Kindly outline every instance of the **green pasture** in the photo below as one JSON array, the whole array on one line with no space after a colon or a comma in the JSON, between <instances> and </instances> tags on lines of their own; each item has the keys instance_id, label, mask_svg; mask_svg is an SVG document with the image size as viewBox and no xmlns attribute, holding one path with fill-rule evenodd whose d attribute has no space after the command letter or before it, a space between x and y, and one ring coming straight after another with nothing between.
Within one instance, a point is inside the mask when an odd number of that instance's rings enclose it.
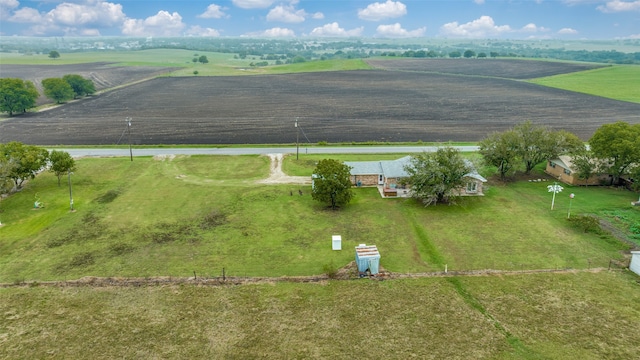
<instances>
[{"instance_id":1,"label":"green pasture","mask_svg":"<svg viewBox=\"0 0 640 360\"><path fill-rule=\"evenodd\" d=\"M175 67L180 68L166 76L225 76L286 73L350 70L367 69L371 68L365 62L359 59L320 61L319 60L293 64L275 65L270 60L271 66L261 67L252 67L250 63L262 62L258 56L248 56L244 59L237 58L237 54L173 49L154 49L150 50L120 51L62 53L59 59L50 59L47 54L30 55L7 53L0 53L0 64L37 65L63 65L102 62L111 62L119 66L150 66ZM207 64L195 63L191 59L206 55L209 62ZM193 73L197 70L197 75Z\"/></svg>"},{"instance_id":2,"label":"green pasture","mask_svg":"<svg viewBox=\"0 0 640 360\"><path fill-rule=\"evenodd\" d=\"M609 98L624 101L640 103L640 93L639 89L640 79L640 66L636 65L617 65L613 66L578 72L530 80L530 82L545 86L557 88Z\"/></svg>"},{"instance_id":3,"label":"green pasture","mask_svg":"<svg viewBox=\"0 0 640 360\"><path fill-rule=\"evenodd\" d=\"M15 359L38 358L66 359L75 358L154 358L175 359L224 358L267 358L348 359L359 353L373 359L621 359L632 359L640 350L640 295L636 276L625 271L581 273L411 279L384 281L331 281L313 284L280 283L237 286L202 287L189 285L126 287L53 287L29 286L0 288L0 358Z\"/></svg>"},{"instance_id":4,"label":"green pasture","mask_svg":"<svg viewBox=\"0 0 640 360\"><path fill-rule=\"evenodd\" d=\"M361 243L376 244L382 255L381 265L389 271L404 273L449 270L500 269L505 270L606 267L610 259L621 259L628 246L607 235L584 233L567 222L569 191L575 192L570 214L596 214L609 219L632 238L630 225L640 223L640 209L629 206L638 196L630 192L603 188L568 188L556 198L555 210L550 210L551 197L546 188L548 182L518 182L507 185L488 185L485 198L463 198L457 206L424 207L411 199L381 199L376 188L357 188L354 202L336 213L311 199L310 186L288 185L260 185L254 181L268 177L269 160L262 156L193 156L160 159L136 158L133 163L127 158L81 159L71 179L75 211L70 213L68 179L64 177L61 188L52 173L43 173L27 184L23 190L0 202L0 282L78 278L84 276L191 276L194 271L202 276L219 276L224 268L229 276L270 276L322 274L343 267L353 260L353 247ZM298 160L288 156L285 168L308 168L315 160L303 156ZM335 233L343 236L343 251L331 251L330 239ZM46 205L41 209L32 208L36 198ZM354 160L367 159L361 155L353 155Z\"/></svg>"}]
</instances>

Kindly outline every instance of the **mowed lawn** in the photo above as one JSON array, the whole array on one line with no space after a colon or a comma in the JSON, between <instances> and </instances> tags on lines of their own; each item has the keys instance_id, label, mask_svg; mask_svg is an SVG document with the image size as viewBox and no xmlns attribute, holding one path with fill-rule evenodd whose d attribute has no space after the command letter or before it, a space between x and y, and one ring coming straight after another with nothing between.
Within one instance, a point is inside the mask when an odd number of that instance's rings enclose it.
<instances>
[{"instance_id":1,"label":"mowed lawn","mask_svg":"<svg viewBox=\"0 0 640 360\"><path fill-rule=\"evenodd\" d=\"M382 199L375 188L358 188L353 202L339 211L331 211L311 198L310 186L288 185L257 185L256 180L268 177L269 159L263 156L193 156L170 158L125 158L81 159L71 178L75 212L70 212L68 178L58 187L54 174L44 173L26 185L24 190L4 200L0 204L0 282L33 281L79 278L85 276L123 276L134 277L157 276L220 276L223 270L230 276L254 276L317 275L341 268L354 260L353 247L361 243L377 245L382 255L381 264L387 271L405 273L450 270L500 269L504 270L606 267L611 259L621 260L629 247L607 235L586 234L568 223L569 192L575 193L570 214L594 213L628 221L621 228L640 221L640 211L629 204L638 197L631 192L592 187L567 189L557 196L555 210L550 210L551 195L547 191L548 182L518 182L507 185L488 185L485 198L463 198L457 206L440 205L426 208L412 199ZM316 160L303 156L297 161L288 157L286 168L311 169ZM331 237L335 234L343 235L343 251L331 251ZM46 204L43 209L32 209L36 198ZM354 160L363 159L362 155L354 155Z\"/></svg>"},{"instance_id":2,"label":"mowed lawn","mask_svg":"<svg viewBox=\"0 0 640 360\"><path fill-rule=\"evenodd\" d=\"M640 292L637 276L625 271L605 271L594 273L542 274L503 276L432 278L380 281L330 281L314 284L287 283L208 287L190 285L126 287L51 287L31 286L0 288L0 358L14 359L43 358L61 359L80 358L246 359L251 358L274 359L352 359L356 353L371 359L633 359L640 350Z\"/></svg>"}]
</instances>

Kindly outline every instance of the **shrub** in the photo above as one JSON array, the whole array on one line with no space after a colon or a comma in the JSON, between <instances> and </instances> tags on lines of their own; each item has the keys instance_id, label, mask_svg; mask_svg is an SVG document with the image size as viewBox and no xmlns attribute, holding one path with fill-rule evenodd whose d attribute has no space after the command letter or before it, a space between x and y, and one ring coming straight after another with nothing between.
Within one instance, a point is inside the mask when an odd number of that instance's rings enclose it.
<instances>
[{"instance_id":1,"label":"shrub","mask_svg":"<svg viewBox=\"0 0 640 360\"><path fill-rule=\"evenodd\" d=\"M586 233L602 234L602 230L600 226L599 220L597 217L589 215L577 215L579 216L574 216L569 219L569 222L574 226Z\"/></svg>"}]
</instances>

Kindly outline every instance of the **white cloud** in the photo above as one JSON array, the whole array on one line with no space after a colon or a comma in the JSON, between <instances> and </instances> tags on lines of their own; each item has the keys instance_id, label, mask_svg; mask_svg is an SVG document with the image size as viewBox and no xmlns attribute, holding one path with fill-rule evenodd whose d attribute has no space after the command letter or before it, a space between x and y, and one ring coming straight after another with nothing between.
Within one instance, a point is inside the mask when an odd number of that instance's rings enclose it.
<instances>
[{"instance_id":1,"label":"white cloud","mask_svg":"<svg viewBox=\"0 0 640 360\"><path fill-rule=\"evenodd\" d=\"M210 4L207 8L204 13L197 15L198 18L213 19L218 19L228 17L228 15L224 13L223 9L221 6L214 4Z\"/></svg>"},{"instance_id":2,"label":"white cloud","mask_svg":"<svg viewBox=\"0 0 640 360\"><path fill-rule=\"evenodd\" d=\"M356 37L361 35L364 29L363 27L356 28L351 30L346 30L340 27L337 22L333 22L320 27L315 28L311 31L310 36L327 37Z\"/></svg>"},{"instance_id":3,"label":"white cloud","mask_svg":"<svg viewBox=\"0 0 640 360\"><path fill-rule=\"evenodd\" d=\"M241 37L261 37L278 38L291 37L295 37L295 33L293 30L286 28L275 27L273 28L262 31L246 33Z\"/></svg>"},{"instance_id":4,"label":"white cloud","mask_svg":"<svg viewBox=\"0 0 640 360\"><path fill-rule=\"evenodd\" d=\"M407 37L419 37L423 35L426 31L426 27L419 28L414 30L410 31L403 29L399 23L388 25L379 25L376 30L378 35L384 37L398 38Z\"/></svg>"},{"instance_id":5,"label":"white cloud","mask_svg":"<svg viewBox=\"0 0 640 360\"><path fill-rule=\"evenodd\" d=\"M396 2L391 0L388 0L384 3L378 3L378 2L371 4L364 9L358 10L358 17L363 20L378 21L383 19L400 17L406 15L407 13L406 5L400 2Z\"/></svg>"},{"instance_id":6,"label":"white cloud","mask_svg":"<svg viewBox=\"0 0 640 360\"><path fill-rule=\"evenodd\" d=\"M625 39L640 39L640 33L638 34L634 34L624 38Z\"/></svg>"},{"instance_id":7,"label":"white cloud","mask_svg":"<svg viewBox=\"0 0 640 360\"><path fill-rule=\"evenodd\" d=\"M296 10L293 6L289 5L279 5L269 11L266 18L269 21L276 21L290 23L300 23L305 21L307 14L304 10Z\"/></svg>"},{"instance_id":8,"label":"white cloud","mask_svg":"<svg viewBox=\"0 0 640 360\"><path fill-rule=\"evenodd\" d=\"M81 3L74 3L64 2L58 5L47 13L41 13L36 9L28 7L24 7L17 10L7 20L12 22L27 23L31 23L35 25L25 32L26 35L44 35L52 33L63 33L67 35L82 36L100 36L99 28L107 28L120 25L125 21L126 16L122 10L122 5L100 0L89 0ZM10 0L2 0L1 6L11 5L14 3Z\"/></svg>"},{"instance_id":9,"label":"white cloud","mask_svg":"<svg viewBox=\"0 0 640 360\"><path fill-rule=\"evenodd\" d=\"M632 1L626 1L614 0L612 1L607 1L605 5L601 5L597 7L598 10L605 13L625 12L636 11L640 11L640 0Z\"/></svg>"},{"instance_id":10,"label":"white cloud","mask_svg":"<svg viewBox=\"0 0 640 360\"><path fill-rule=\"evenodd\" d=\"M529 33L547 32L550 30L544 27L540 27L536 25L533 23L529 23L519 30L522 32Z\"/></svg>"},{"instance_id":11,"label":"white cloud","mask_svg":"<svg viewBox=\"0 0 640 360\"><path fill-rule=\"evenodd\" d=\"M440 34L444 36L471 38L482 38L496 36L506 33L513 32L509 25L504 25L498 26L490 16L481 16L480 18L464 24L460 24L456 22L447 23L440 28Z\"/></svg>"},{"instance_id":12,"label":"white cloud","mask_svg":"<svg viewBox=\"0 0 640 360\"><path fill-rule=\"evenodd\" d=\"M185 25L182 21L182 17L176 12L172 13L162 10L155 15L144 19L128 19L123 23L122 32L124 35L135 36L164 36L169 37L182 35L182 31L185 27Z\"/></svg>"},{"instance_id":13,"label":"white cloud","mask_svg":"<svg viewBox=\"0 0 640 360\"><path fill-rule=\"evenodd\" d=\"M473 0L474 2L475 3L479 5L481 5L485 3L485 0Z\"/></svg>"},{"instance_id":14,"label":"white cloud","mask_svg":"<svg viewBox=\"0 0 640 360\"><path fill-rule=\"evenodd\" d=\"M259 8L266 8L272 5L275 1L273 0L233 0L233 4L238 7L246 9Z\"/></svg>"},{"instance_id":15,"label":"white cloud","mask_svg":"<svg viewBox=\"0 0 640 360\"><path fill-rule=\"evenodd\" d=\"M65 3L60 4L46 14L46 17L50 19L54 24L65 26L78 26L82 27L87 26L112 26L121 23L126 17L122 10L122 5L98 0L99 1L89 1L83 4Z\"/></svg>"},{"instance_id":16,"label":"white cloud","mask_svg":"<svg viewBox=\"0 0 640 360\"><path fill-rule=\"evenodd\" d=\"M274 28L268 29L259 34L260 36L277 38L286 37L295 37L295 33L293 30L285 28L276 27Z\"/></svg>"},{"instance_id":17,"label":"white cloud","mask_svg":"<svg viewBox=\"0 0 640 360\"><path fill-rule=\"evenodd\" d=\"M11 10L14 9L19 6L19 2L16 0L0 0L0 19L5 19L9 18Z\"/></svg>"},{"instance_id":18,"label":"white cloud","mask_svg":"<svg viewBox=\"0 0 640 360\"><path fill-rule=\"evenodd\" d=\"M578 31L574 29L570 28L563 28L558 31L558 34L565 35L573 35L578 34Z\"/></svg>"},{"instance_id":19,"label":"white cloud","mask_svg":"<svg viewBox=\"0 0 640 360\"><path fill-rule=\"evenodd\" d=\"M185 35L189 36L204 37L219 37L221 33L217 30L212 28L203 28L199 26L191 26L186 32L185 30Z\"/></svg>"},{"instance_id":20,"label":"white cloud","mask_svg":"<svg viewBox=\"0 0 640 360\"><path fill-rule=\"evenodd\" d=\"M17 9L14 13L8 20L12 22L25 23L42 23L42 15L35 9L27 7Z\"/></svg>"}]
</instances>

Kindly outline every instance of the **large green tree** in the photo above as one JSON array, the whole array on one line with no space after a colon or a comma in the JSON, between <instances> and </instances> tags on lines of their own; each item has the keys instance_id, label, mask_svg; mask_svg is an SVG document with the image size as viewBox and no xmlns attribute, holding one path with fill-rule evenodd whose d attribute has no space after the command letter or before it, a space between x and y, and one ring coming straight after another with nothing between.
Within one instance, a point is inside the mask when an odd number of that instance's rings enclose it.
<instances>
[{"instance_id":1,"label":"large green tree","mask_svg":"<svg viewBox=\"0 0 640 360\"><path fill-rule=\"evenodd\" d=\"M11 142L4 144L0 144L0 154L9 165L10 169L9 178L13 180L16 188L21 188L24 181L30 178L34 178L37 173L46 167L49 156L49 152L45 149L34 145L28 145L18 142Z\"/></svg>"},{"instance_id":2,"label":"large green tree","mask_svg":"<svg viewBox=\"0 0 640 360\"><path fill-rule=\"evenodd\" d=\"M319 161L313 173L313 179L312 198L317 201L328 204L334 209L348 204L354 196L351 186L350 175L350 167L339 161L334 159L324 159Z\"/></svg>"},{"instance_id":3,"label":"large green tree","mask_svg":"<svg viewBox=\"0 0 640 360\"><path fill-rule=\"evenodd\" d=\"M74 98L74 92L71 86L64 80L60 78L49 78L42 80L42 86L43 86L45 95L52 100L59 104L66 101Z\"/></svg>"},{"instance_id":4,"label":"large green tree","mask_svg":"<svg viewBox=\"0 0 640 360\"><path fill-rule=\"evenodd\" d=\"M74 98L81 97L95 93L95 87L93 81L89 79L86 79L79 75L75 74L67 74L69 75L64 75L62 79L68 83L71 87L74 93Z\"/></svg>"},{"instance_id":5,"label":"large green tree","mask_svg":"<svg viewBox=\"0 0 640 360\"><path fill-rule=\"evenodd\" d=\"M14 113L21 112L25 112L36 105L36 101L39 95L35 85L31 82L16 78L0 78L0 111L7 112L11 117Z\"/></svg>"},{"instance_id":6,"label":"large green tree","mask_svg":"<svg viewBox=\"0 0 640 360\"><path fill-rule=\"evenodd\" d=\"M409 181L411 185L412 196L420 201L426 206L439 203L446 203L453 202L454 198L458 196L458 189L465 185L464 176L472 170L456 148L448 147L443 147L434 152L421 154L412 156L410 164L404 168L409 174Z\"/></svg>"},{"instance_id":7,"label":"large green tree","mask_svg":"<svg viewBox=\"0 0 640 360\"><path fill-rule=\"evenodd\" d=\"M75 171L76 166L75 161L69 153L64 151L52 150L49 156L50 166L49 170L57 176L58 180L58 186L62 185L61 184L61 176L69 173Z\"/></svg>"},{"instance_id":8,"label":"large green tree","mask_svg":"<svg viewBox=\"0 0 640 360\"><path fill-rule=\"evenodd\" d=\"M640 163L640 124L631 125L625 122L615 122L617 123L605 124L597 129L589 141L590 148L596 158L600 159L603 170L611 176L611 184L618 184L620 177L627 174L629 169L635 165Z\"/></svg>"},{"instance_id":9,"label":"large green tree","mask_svg":"<svg viewBox=\"0 0 640 360\"><path fill-rule=\"evenodd\" d=\"M479 151L487 165L495 166L496 167L501 179L504 180L508 174L515 170L514 166L515 166L518 160L517 146L518 140L517 135L514 130L509 130L504 132L491 134L479 142Z\"/></svg>"},{"instance_id":10,"label":"large green tree","mask_svg":"<svg viewBox=\"0 0 640 360\"><path fill-rule=\"evenodd\" d=\"M588 184L588 179L597 174L599 170L599 165L598 161L590 150L585 149L585 150L578 152L572 153L571 158L574 170L578 179L584 180L586 187Z\"/></svg>"},{"instance_id":11,"label":"large green tree","mask_svg":"<svg viewBox=\"0 0 640 360\"><path fill-rule=\"evenodd\" d=\"M530 174L531 170L538 164L542 162L559 156L560 155L578 150L585 147L581 140L573 134L565 131L555 131L547 126L539 125L535 125L530 121L526 121L517 125L513 128L517 137L516 148L517 156L521 159L524 164L526 174Z\"/></svg>"}]
</instances>

